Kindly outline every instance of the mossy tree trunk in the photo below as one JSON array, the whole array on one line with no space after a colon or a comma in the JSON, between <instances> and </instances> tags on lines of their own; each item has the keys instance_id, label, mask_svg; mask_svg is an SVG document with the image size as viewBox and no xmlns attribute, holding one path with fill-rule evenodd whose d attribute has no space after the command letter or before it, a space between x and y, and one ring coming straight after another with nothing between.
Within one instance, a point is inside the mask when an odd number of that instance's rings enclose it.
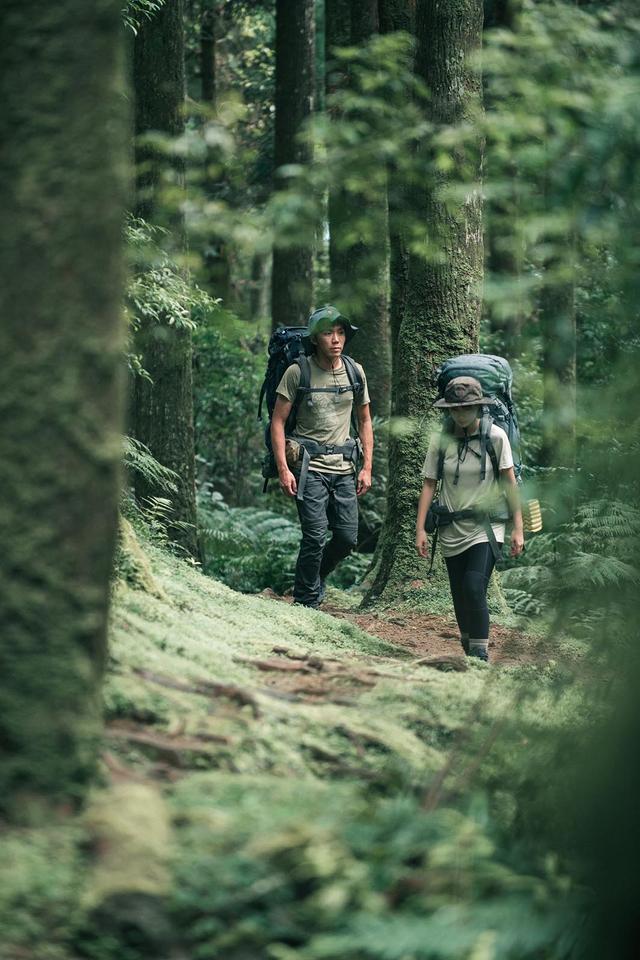
<instances>
[{"instance_id":1,"label":"mossy tree trunk","mask_svg":"<svg viewBox=\"0 0 640 960\"><path fill-rule=\"evenodd\" d=\"M178 491L172 498L172 524L168 527L171 538L190 554L197 556L195 489L195 466L192 389L192 340L190 328L168 322L162 324L143 322L136 338L136 348L152 381L137 376L134 385L133 412L135 438L147 445L157 460L177 473L180 479ZM137 179L137 212L146 220L170 226L175 253L181 254L185 247L184 225L180 214L166 205L163 199L163 183L170 171L166 150L158 150L152 142L152 136L178 137L184 130L184 98L185 90L183 0L167 0L158 12L142 23L135 39L133 73L134 78ZM136 494L141 501L164 494L138 475L136 479ZM173 169L173 177L180 183L180 172Z\"/></svg>"},{"instance_id":2,"label":"mossy tree trunk","mask_svg":"<svg viewBox=\"0 0 640 960\"><path fill-rule=\"evenodd\" d=\"M576 465L576 319L574 286L571 281L546 284L542 289L539 301L539 319L542 332L543 406L543 444L539 456L539 462L543 465L574 470Z\"/></svg>"},{"instance_id":3,"label":"mossy tree trunk","mask_svg":"<svg viewBox=\"0 0 640 960\"><path fill-rule=\"evenodd\" d=\"M5 815L27 816L33 804L80 800L93 774L100 726L100 685L106 657L106 633L111 571L116 539L123 411L123 282L122 232L127 166L120 0L64 0L49 4L27 0L5 0L0 7L2 177L0 187L3 228L0 234L0 354L3 366L0 393L1 558L0 575L0 804Z\"/></svg>"},{"instance_id":4,"label":"mossy tree trunk","mask_svg":"<svg viewBox=\"0 0 640 960\"><path fill-rule=\"evenodd\" d=\"M359 190L349 191L335 184L329 194L329 215L331 300L359 327L360 332L349 351L353 357L363 364L369 380L373 413L386 417L389 412L391 384L391 361L388 302L389 294L389 261L387 197L386 184L374 193L368 183L366 198ZM328 20L331 25L328 35L328 58L333 59L332 48L342 46L362 46L380 30L378 0L349 0L345 3L332 0L328 8ZM328 92L334 90L337 84L350 84L349 70L333 70L329 78ZM375 242L365 242L359 234L358 221L364 215Z\"/></svg>"},{"instance_id":5,"label":"mossy tree trunk","mask_svg":"<svg viewBox=\"0 0 640 960\"><path fill-rule=\"evenodd\" d=\"M395 358L394 414L412 423L410 433L391 438L388 504L375 578L366 601L410 595L424 586L425 564L415 553L415 513L421 482L420 472L434 418L430 408L436 393L436 370L441 361L448 356L477 350L483 268L481 203L479 190L470 192L464 205L453 212L444 205L439 197L443 178L411 193L411 204L425 224L425 238L438 254L427 259L412 253L409 258L406 300ZM418 0L416 15L416 70L432 93L427 107L428 117L436 126L453 124L471 118L481 103L480 77L469 66L469 56L481 43L483 12L481 0ZM466 172L474 161L479 181L481 148L477 143L472 156L453 155L454 162L463 164ZM425 169L429 169L430 142L418 146L426 157Z\"/></svg>"},{"instance_id":6,"label":"mossy tree trunk","mask_svg":"<svg viewBox=\"0 0 640 960\"><path fill-rule=\"evenodd\" d=\"M281 167L292 164L307 164L311 158L311 147L299 136L304 122L312 115L315 87L315 0L276 0L275 101L275 134L274 155L276 188L283 186L284 182L280 174ZM295 247L274 246L273 257L271 303L273 330L279 325L297 325L305 323L311 310L313 298L313 238L306 238Z\"/></svg>"},{"instance_id":7,"label":"mossy tree trunk","mask_svg":"<svg viewBox=\"0 0 640 960\"><path fill-rule=\"evenodd\" d=\"M391 362L393 367L398 337L405 310L407 296L409 259L406 241L403 230L403 223L407 214L407 199L403 184L391 178L389 183L388 200L389 234L389 268L390 288L389 311ZM380 29L382 33L391 33L401 31L415 35L416 0L379 0ZM392 395L391 404L395 410L395 402ZM395 384L392 380L392 393Z\"/></svg>"}]
</instances>

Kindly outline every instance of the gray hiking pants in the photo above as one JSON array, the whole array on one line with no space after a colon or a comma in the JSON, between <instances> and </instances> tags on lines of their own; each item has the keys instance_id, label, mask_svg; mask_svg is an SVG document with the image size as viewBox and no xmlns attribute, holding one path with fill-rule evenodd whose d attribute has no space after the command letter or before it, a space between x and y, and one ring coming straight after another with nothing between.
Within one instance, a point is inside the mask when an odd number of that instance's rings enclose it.
<instances>
[{"instance_id":1,"label":"gray hiking pants","mask_svg":"<svg viewBox=\"0 0 640 960\"><path fill-rule=\"evenodd\" d=\"M328 474L308 471L303 500L297 504L302 534L302 539L296 566L294 586L294 602L313 607L319 606L320 581L325 579L342 559L348 555L357 543L358 523L358 511L355 474ZM330 529L333 535L327 543L327 534Z\"/></svg>"}]
</instances>

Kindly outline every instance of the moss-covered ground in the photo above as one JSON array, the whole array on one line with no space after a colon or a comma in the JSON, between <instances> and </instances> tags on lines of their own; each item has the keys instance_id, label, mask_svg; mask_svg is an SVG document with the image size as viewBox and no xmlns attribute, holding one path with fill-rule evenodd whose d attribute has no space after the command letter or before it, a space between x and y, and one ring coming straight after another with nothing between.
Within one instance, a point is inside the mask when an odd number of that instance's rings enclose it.
<instances>
[{"instance_id":1,"label":"moss-covered ground","mask_svg":"<svg viewBox=\"0 0 640 960\"><path fill-rule=\"evenodd\" d=\"M0 835L0 924L3 934L2 960L70 960L84 956L104 960L257 960L477 958L550 956L576 906L570 870L554 852L554 837L561 832L565 785L550 785L548 772L564 760L577 727L584 728L589 715L568 666L546 661L498 668L445 656L424 664L407 647L370 635L348 620L263 597L239 595L162 550L146 544L150 578L115 585L108 675L105 687L106 728L98 785L81 815L62 810L57 821Z\"/></svg>"}]
</instances>

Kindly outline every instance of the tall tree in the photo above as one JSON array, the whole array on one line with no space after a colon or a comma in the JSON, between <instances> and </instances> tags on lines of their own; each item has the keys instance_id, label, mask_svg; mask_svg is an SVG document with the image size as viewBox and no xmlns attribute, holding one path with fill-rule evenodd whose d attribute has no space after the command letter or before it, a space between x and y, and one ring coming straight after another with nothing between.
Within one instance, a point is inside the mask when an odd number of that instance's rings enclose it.
<instances>
[{"instance_id":1,"label":"tall tree","mask_svg":"<svg viewBox=\"0 0 640 960\"><path fill-rule=\"evenodd\" d=\"M408 252L406 240L403 231L403 222L407 216L406 192L402 183L396 178L390 177L388 193L389 240L389 270L390 286L389 309L391 360L393 368L397 340L405 310L408 285ZM382 33L392 33L400 31L414 35L415 27L416 0L379 0L380 29ZM392 397L390 402L395 410L395 405ZM392 380L392 392L395 385Z\"/></svg>"},{"instance_id":2,"label":"tall tree","mask_svg":"<svg viewBox=\"0 0 640 960\"><path fill-rule=\"evenodd\" d=\"M413 188L410 199L414 211L424 223L424 238L437 255L426 258L415 253L409 255L406 303L395 356L394 414L413 424L410 434L391 438L388 503L376 573L367 599L396 595L424 577L424 562L418 559L414 548L415 514L420 484L420 472L428 438L430 409L436 390L436 369L446 356L477 350L483 267L483 253L480 190L471 190L462 206L453 211L442 201L443 176L432 179L430 157L434 146L428 141L419 145L419 153L424 154L428 183L419 189ZM437 128L471 120L481 103L481 80L469 62L470 55L481 45L483 12L481 0L418 0L416 14L416 72L425 82L431 94L427 107L427 118ZM475 162L477 180L480 175L480 144L472 152L452 151L451 161L464 167L465 179Z\"/></svg>"},{"instance_id":3,"label":"tall tree","mask_svg":"<svg viewBox=\"0 0 640 960\"><path fill-rule=\"evenodd\" d=\"M276 0L276 33L275 152L276 188L283 185L282 177L279 172L285 165L309 163L311 157L310 144L299 136L303 125L313 110L315 84L315 0ZM274 246L273 257L271 309L273 329L280 325L296 325L305 322L312 306L313 294L313 239L308 239L294 247Z\"/></svg>"},{"instance_id":4,"label":"tall tree","mask_svg":"<svg viewBox=\"0 0 640 960\"><path fill-rule=\"evenodd\" d=\"M364 365L372 386L372 406L375 413L388 416L391 385L391 369L388 300L388 281L389 269L387 191L384 182L374 191L370 183L364 184L366 197L360 188L348 189L341 182L333 185L329 195L329 214L331 298L360 328L360 333L349 352ZM340 46L361 47L380 30L378 0L330 0L327 9L329 63L334 58L333 49ZM350 69L337 70L333 68L328 74L328 93L334 92L338 84L349 86L351 82ZM362 219L366 219L366 238L362 234ZM357 124L358 116L344 118Z\"/></svg>"},{"instance_id":5,"label":"tall tree","mask_svg":"<svg viewBox=\"0 0 640 960\"><path fill-rule=\"evenodd\" d=\"M6 0L0 7L0 81L2 150L0 188L3 228L0 234L0 352L3 364L0 397L1 558L0 572L0 806L8 815L27 813L34 798L53 803L81 797L93 771L99 728L100 683L105 661L109 584L117 526L123 399L122 233L126 175L126 154L120 0L64 0L50 5L34 0Z\"/></svg>"},{"instance_id":6,"label":"tall tree","mask_svg":"<svg viewBox=\"0 0 640 960\"><path fill-rule=\"evenodd\" d=\"M569 279L562 282L549 282L544 285L539 298L539 316L542 339L543 403L543 441L539 459L541 465L574 469L576 465L576 318L574 285Z\"/></svg>"},{"instance_id":7,"label":"tall tree","mask_svg":"<svg viewBox=\"0 0 640 960\"><path fill-rule=\"evenodd\" d=\"M176 323L160 324L143 320L137 336L136 348L151 379L136 377L134 385L133 410L134 433L137 439L146 444L158 461L175 472L180 480L172 505L173 511L169 533L173 540L193 555L197 555L192 377L192 341L190 327ZM162 189L164 176L168 168L166 149L158 148L155 136L178 137L184 130L184 99L185 93L183 0L166 0L158 12L142 23L135 38L133 64L138 198L137 213L148 221L168 223L177 254L185 247L184 226L180 214L163 206ZM142 499L163 494L139 475L136 479L136 495Z\"/></svg>"}]
</instances>

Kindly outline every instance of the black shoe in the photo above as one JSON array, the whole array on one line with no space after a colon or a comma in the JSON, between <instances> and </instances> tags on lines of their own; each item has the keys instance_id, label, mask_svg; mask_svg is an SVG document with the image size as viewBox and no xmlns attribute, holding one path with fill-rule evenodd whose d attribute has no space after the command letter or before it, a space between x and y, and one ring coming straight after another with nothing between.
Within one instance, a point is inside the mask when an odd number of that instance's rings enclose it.
<instances>
[{"instance_id":1,"label":"black shoe","mask_svg":"<svg viewBox=\"0 0 640 960\"><path fill-rule=\"evenodd\" d=\"M324 579L320 579L319 585L318 602L318 606L324 601L326 594L326 582Z\"/></svg>"}]
</instances>

